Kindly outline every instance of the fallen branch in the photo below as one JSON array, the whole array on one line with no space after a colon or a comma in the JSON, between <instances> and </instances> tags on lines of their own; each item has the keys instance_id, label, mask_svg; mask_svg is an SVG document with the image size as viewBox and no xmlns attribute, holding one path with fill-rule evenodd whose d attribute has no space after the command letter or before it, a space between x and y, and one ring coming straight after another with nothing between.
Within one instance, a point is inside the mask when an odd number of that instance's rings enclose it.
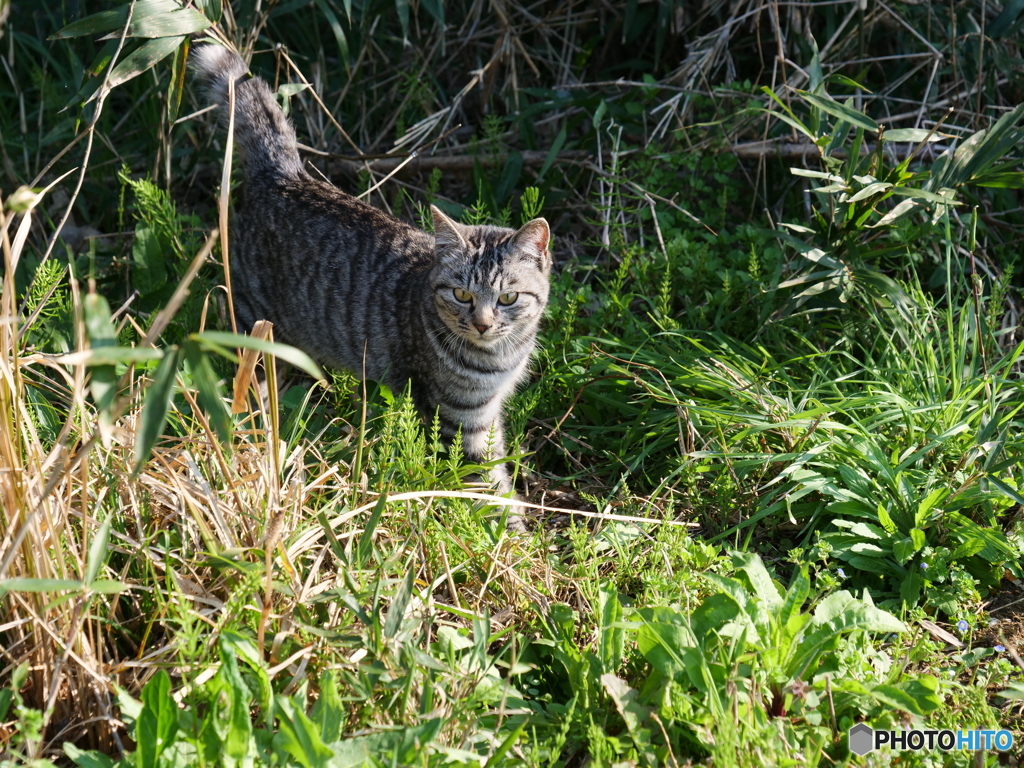
<instances>
[{"instance_id":1,"label":"fallen branch","mask_svg":"<svg viewBox=\"0 0 1024 768\"><path fill-rule=\"evenodd\" d=\"M446 173L470 172L476 163L485 168L503 167L509 154L450 155L420 156L409 159L409 155L360 157L323 152L300 144L299 149L306 153L325 158L340 166L344 173L355 175L364 169L377 173L393 173L412 174L437 168ZM818 157L821 153L817 145L779 140L737 142L718 152L731 153L742 159L767 159L806 160ZM588 150L571 150L555 154L552 163L586 163L596 155ZM914 150L914 143L886 143L886 153L898 159L903 159ZM548 158L548 151L521 151L524 166L541 166ZM838 148L830 153L837 159L847 159L848 155L846 149ZM864 143L860 149L863 156L875 151L875 145ZM933 151L946 149L931 145L927 149Z\"/></svg>"},{"instance_id":2,"label":"fallen branch","mask_svg":"<svg viewBox=\"0 0 1024 768\"><path fill-rule=\"evenodd\" d=\"M299 149L304 152L329 159L333 163L338 163L344 171L356 174L365 168L377 173L390 173L401 167L402 172L413 173L438 168L446 172L464 172L472 170L476 162L483 167L503 166L508 158L508 153L494 154L482 153L478 155L419 156L408 161L409 155L405 154L384 157L376 156L361 158L357 156L335 154L321 151L300 144ZM594 153L584 150L573 150L558 153L553 160L560 163L584 161L592 157ZM549 151L521 151L524 165L531 166L540 166L548 159Z\"/></svg>"}]
</instances>

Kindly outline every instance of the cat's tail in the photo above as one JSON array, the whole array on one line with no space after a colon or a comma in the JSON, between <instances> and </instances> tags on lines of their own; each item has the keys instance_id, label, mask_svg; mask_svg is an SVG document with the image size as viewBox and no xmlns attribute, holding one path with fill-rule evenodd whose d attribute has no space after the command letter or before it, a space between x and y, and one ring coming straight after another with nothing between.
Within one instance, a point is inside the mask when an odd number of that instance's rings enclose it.
<instances>
[{"instance_id":1,"label":"cat's tail","mask_svg":"<svg viewBox=\"0 0 1024 768\"><path fill-rule=\"evenodd\" d=\"M216 44L205 44L194 49L191 56L193 71L206 84L211 100L226 108L229 101L229 84L234 82L234 140L240 148L247 176L267 173L277 176L296 176L303 173L294 129L276 102L267 83L262 78L249 76L246 64L236 52Z\"/></svg>"}]
</instances>

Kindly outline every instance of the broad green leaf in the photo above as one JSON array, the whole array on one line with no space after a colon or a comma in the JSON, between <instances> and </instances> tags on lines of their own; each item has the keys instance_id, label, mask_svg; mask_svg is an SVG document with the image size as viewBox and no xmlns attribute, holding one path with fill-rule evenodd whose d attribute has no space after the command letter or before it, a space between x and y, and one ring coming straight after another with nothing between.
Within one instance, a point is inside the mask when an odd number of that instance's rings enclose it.
<instances>
[{"instance_id":1,"label":"broad green leaf","mask_svg":"<svg viewBox=\"0 0 1024 768\"><path fill-rule=\"evenodd\" d=\"M806 614L802 616L800 612L810 593L810 582L807 567L805 566L797 571L787 592L777 618L781 642L787 645L797 637L810 617Z\"/></svg>"},{"instance_id":2,"label":"broad green leaf","mask_svg":"<svg viewBox=\"0 0 1024 768\"><path fill-rule=\"evenodd\" d=\"M919 573L914 570L910 570L903 578L900 584L900 599L908 606L916 605L920 598L923 584L923 578Z\"/></svg>"},{"instance_id":3,"label":"broad green leaf","mask_svg":"<svg viewBox=\"0 0 1024 768\"><path fill-rule=\"evenodd\" d=\"M324 376L315 362L304 352L286 344L268 341L241 334L218 331L208 331L198 334L192 334L189 338L209 349L220 352L218 348L231 348L236 347L256 350L276 357L289 363L320 380L324 380Z\"/></svg>"},{"instance_id":4,"label":"broad green leaf","mask_svg":"<svg viewBox=\"0 0 1024 768\"><path fill-rule=\"evenodd\" d=\"M135 736L137 744L136 760L139 768L158 768L160 755L169 746L178 727L178 709L176 703L170 694L171 688L169 675L161 668L143 688L142 695L143 707L136 724Z\"/></svg>"},{"instance_id":5,"label":"broad green leaf","mask_svg":"<svg viewBox=\"0 0 1024 768\"><path fill-rule=\"evenodd\" d=\"M214 25L211 21L193 8L179 7L173 10L156 13L140 13L138 6L144 3L138 2L126 37L157 39L192 35L203 31ZM109 33L108 38L120 38L120 30ZM163 0L150 0L151 3L163 5Z\"/></svg>"},{"instance_id":6,"label":"broad green leaf","mask_svg":"<svg viewBox=\"0 0 1024 768\"><path fill-rule=\"evenodd\" d=\"M1024 701L1024 682L1010 682L1007 688L996 695L1005 700L1010 701Z\"/></svg>"},{"instance_id":7,"label":"broad green leaf","mask_svg":"<svg viewBox=\"0 0 1024 768\"><path fill-rule=\"evenodd\" d=\"M319 728L322 739L328 743L338 740L342 734L343 728L347 720L347 706L342 700L338 689L337 680L333 672L328 669L319 682L319 694L310 714L311 719ZM443 629L453 629L450 627L439 627L439 631Z\"/></svg>"},{"instance_id":8,"label":"broad green leaf","mask_svg":"<svg viewBox=\"0 0 1024 768\"><path fill-rule=\"evenodd\" d=\"M100 752L92 751L84 751L79 748L69 741L66 741L62 747L66 756L76 765L82 768L115 768L115 764L113 760Z\"/></svg>"},{"instance_id":9,"label":"broad green leaf","mask_svg":"<svg viewBox=\"0 0 1024 768\"><path fill-rule=\"evenodd\" d=\"M876 540L883 540L888 538L887 531L869 523L840 520L834 520L833 524L837 526L849 529L850 533L860 538ZM876 515L878 510L876 509Z\"/></svg>"},{"instance_id":10,"label":"broad green leaf","mask_svg":"<svg viewBox=\"0 0 1024 768\"><path fill-rule=\"evenodd\" d=\"M697 640L687 618L667 608L641 609L640 616L643 623L636 635L637 648L650 665L667 679L683 668L683 650L697 646ZM738 605L731 600L732 606L732 615L737 616L740 612ZM696 623L696 614L704 608L703 603L693 617ZM718 622L708 622L720 626ZM712 596L709 600L720 596Z\"/></svg>"},{"instance_id":11,"label":"broad green leaf","mask_svg":"<svg viewBox=\"0 0 1024 768\"><path fill-rule=\"evenodd\" d=\"M879 502L876 508L876 512L880 523L887 533L892 534L897 531L897 526L884 506Z\"/></svg>"},{"instance_id":12,"label":"broad green leaf","mask_svg":"<svg viewBox=\"0 0 1024 768\"><path fill-rule=\"evenodd\" d=\"M638 692L629 686L625 681L612 674L603 674L599 679L604 690L612 700L620 716L625 723L634 744L644 757L643 764L648 765L653 765L657 764L650 742L650 732L644 726L650 716L650 710L638 703Z\"/></svg>"},{"instance_id":13,"label":"broad green leaf","mask_svg":"<svg viewBox=\"0 0 1024 768\"><path fill-rule=\"evenodd\" d=\"M900 710L919 716L923 716L939 708L942 703L941 698L918 681L914 680L896 685L879 685L869 688L870 695L880 702L893 709Z\"/></svg>"},{"instance_id":14,"label":"broad green leaf","mask_svg":"<svg viewBox=\"0 0 1024 768\"><path fill-rule=\"evenodd\" d=\"M152 383L146 390L142 412L136 432L133 474L137 474L150 456L152 449L163 430L172 401L174 384L181 356L181 350L177 347L172 347L167 352L155 372Z\"/></svg>"},{"instance_id":15,"label":"broad green leaf","mask_svg":"<svg viewBox=\"0 0 1024 768\"><path fill-rule=\"evenodd\" d=\"M782 606L783 599L759 556L754 553L746 552L732 552L731 557L734 566L746 579L750 587L759 600L771 611Z\"/></svg>"},{"instance_id":16,"label":"broad green leaf","mask_svg":"<svg viewBox=\"0 0 1024 768\"><path fill-rule=\"evenodd\" d=\"M707 597L690 617L692 639L687 640L685 646L693 646L693 639L703 643L707 637L722 633L729 624L736 622L750 625L750 642L760 644L762 639L753 623L753 617L748 617L744 610L744 605L740 603L730 594L720 593Z\"/></svg>"},{"instance_id":17,"label":"broad green leaf","mask_svg":"<svg viewBox=\"0 0 1024 768\"><path fill-rule=\"evenodd\" d=\"M233 654L245 662L253 672L259 684L258 702L263 711L263 715L269 723L273 715L273 691L264 661L253 641L234 632L224 632L220 637L220 654L223 661Z\"/></svg>"},{"instance_id":18,"label":"broad green leaf","mask_svg":"<svg viewBox=\"0 0 1024 768\"><path fill-rule=\"evenodd\" d=\"M914 545L915 551L919 551L926 545L926 534L922 529L915 527L910 530L910 537Z\"/></svg>"},{"instance_id":19,"label":"broad green leaf","mask_svg":"<svg viewBox=\"0 0 1024 768\"><path fill-rule=\"evenodd\" d=\"M826 112L845 121L869 131L878 132L878 125L874 120L850 106L836 101L826 96L813 94L806 91L798 90L800 96L813 105Z\"/></svg>"},{"instance_id":20,"label":"broad green leaf","mask_svg":"<svg viewBox=\"0 0 1024 768\"><path fill-rule=\"evenodd\" d=\"M942 502L949 494L949 490L945 488L938 488L931 491L926 498L919 503L915 516L915 525L919 526L928 519L929 514L934 507Z\"/></svg>"},{"instance_id":21,"label":"broad green leaf","mask_svg":"<svg viewBox=\"0 0 1024 768\"><path fill-rule=\"evenodd\" d=\"M621 604L617 590L606 583L602 583L599 589L598 604L600 619L600 624L598 628L598 647L602 670L609 673L616 673L621 665L625 649L625 630L619 625L622 621L623 614Z\"/></svg>"},{"instance_id":22,"label":"broad green leaf","mask_svg":"<svg viewBox=\"0 0 1024 768\"><path fill-rule=\"evenodd\" d=\"M110 319L111 314L109 305L103 296L94 293L90 293L85 296L83 305L86 328L90 341L91 347L114 346L116 342L115 330Z\"/></svg>"},{"instance_id":23,"label":"broad green leaf","mask_svg":"<svg viewBox=\"0 0 1024 768\"><path fill-rule=\"evenodd\" d=\"M250 710L252 694L239 668L237 656L230 645L222 646L220 669L207 687L214 698L214 710L207 715L220 742L219 748L229 757L236 761L235 765L245 765L245 759L251 755L252 750L253 730Z\"/></svg>"},{"instance_id":24,"label":"broad green leaf","mask_svg":"<svg viewBox=\"0 0 1024 768\"><path fill-rule=\"evenodd\" d=\"M777 288L781 289L806 284L810 282L824 281L833 282L843 274L845 270L841 269L832 269L805 273L796 278L784 281L778 284ZM775 429L775 425L769 425L764 428L770 430Z\"/></svg>"},{"instance_id":25,"label":"broad green leaf","mask_svg":"<svg viewBox=\"0 0 1024 768\"><path fill-rule=\"evenodd\" d=\"M292 756L298 764L306 768L327 768L328 763L334 752L324 744L313 722L287 696L275 696L274 703L279 728L273 739L275 747L282 749Z\"/></svg>"},{"instance_id":26,"label":"broad green leaf","mask_svg":"<svg viewBox=\"0 0 1024 768\"><path fill-rule=\"evenodd\" d=\"M184 36L166 37L148 40L117 63L108 80L108 88L112 89L147 71L157 63L175 51L185 40Z\"/></svg>"},{"instance_id":27,"label":"broad green leaf","mask_svg":"<svg viewBox=\"0 0 1024 768\"><path fill-rule=\"evenodd\" d=\"M380 756L392 754L400 737L399 733L395 731L373 733L365 736L355 737L332 743L333 758L330 762L331 768L363 768L368 765L379 764Z\"/></svg>"},{"instance_id":28,"label":"broad green leaf","mask_svg":"<svg viewBox=\"0 0 1024 768\"><path fill-rule=\"evenodd\" d=\"M892 546L893 550L893 555L896 561L901 565L905 565L910 558L915 554L916 550L913 540L909 537L904 537L893 542Z\"/></svg>"}]
</instances>

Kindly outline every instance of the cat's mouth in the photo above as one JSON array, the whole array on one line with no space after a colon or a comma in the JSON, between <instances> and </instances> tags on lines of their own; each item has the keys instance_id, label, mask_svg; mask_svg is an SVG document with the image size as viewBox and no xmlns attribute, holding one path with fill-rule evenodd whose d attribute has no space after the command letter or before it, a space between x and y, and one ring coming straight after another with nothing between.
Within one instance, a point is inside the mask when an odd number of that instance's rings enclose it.
<instances>
[{"instance_id":1,"label":"cat's mouth","mask_svg":"<svg viewBox=\"0 0 1024 768\"><path fill-rule=\"evenodd\" d=\"M500 334L497 334L490 330L486 333L482 334L475 330L470 331L463 331L462 336L468 340L473 345L484 349L488 349L496 345L500 339Z\"/></svg>"}]
</instances>

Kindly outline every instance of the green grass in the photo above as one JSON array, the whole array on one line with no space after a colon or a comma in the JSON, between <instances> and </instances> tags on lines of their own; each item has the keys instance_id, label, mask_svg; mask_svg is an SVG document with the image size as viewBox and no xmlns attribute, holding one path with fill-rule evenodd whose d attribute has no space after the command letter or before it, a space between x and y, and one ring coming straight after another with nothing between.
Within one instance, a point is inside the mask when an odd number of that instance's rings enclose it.
<instances>
[{"instance_id":1,"label":"green grass","mask_svg":"<svg viewBox=\"0 0 1024 768\"><path fill-rule=\"evenodd\" d=\"M842 6L802 7L822 53L794 14L759 27L723 26L736 4L710 4L692 19L677 2L617 3L565 23L549 9L508 5L511 27L481 2L233 3L202 2L192 16L137 1L136 36L119 39L124 19L85 21L74 40L45 37L103 7L17 9L2 27L8 78L1 84L4 256L0 343L0 766L678 766L889 765L894 755L852 756L845 732L858 721L879 728L1021 729L1020 615L1009 604L1024 556L1019 300L1021 110L1000 101L1017 50L1012 23L989 7L984 47L970 25L987 10L976 2L902 9L943 58L939 70L914 68L923 38L895 36L881 8L844 19ZM280 42L360 151L377 155L406 138L428 159L431 141L462 170L398 173L370 199L415 222L433 201L464 221L510 223L542 214L552 221L558 267L532 377L510 403L507 430L534 526L528 535L509 535L500 501L462 483L479 471L445 449L405 396L328 371L270 339L228 335L217 191L226 150L220 131L192 108L179 35L206 15L226 37L266 50ZM317 164L348 190L372 188L384 174L370 173L285 60L264 52L254 65L277 86ZM821 159L751 158L742 145L765 138L816 143ZM1002 765L998 754L903 752L901 766ZM251 389L253 369L294 363L262 412ZM786 89L761 56L779 45L802 66ZM947 118L938 96L971 88L974 102ZM949 158L930 156L926 143L961 136ZM881 135L875 121L908 108L913 114ZM163 45L168 57L149 69L138 57ZM106 92L106 72L137 75ZM851 66L866 50L892 58Z\"/></svg>"}]
</instances>

